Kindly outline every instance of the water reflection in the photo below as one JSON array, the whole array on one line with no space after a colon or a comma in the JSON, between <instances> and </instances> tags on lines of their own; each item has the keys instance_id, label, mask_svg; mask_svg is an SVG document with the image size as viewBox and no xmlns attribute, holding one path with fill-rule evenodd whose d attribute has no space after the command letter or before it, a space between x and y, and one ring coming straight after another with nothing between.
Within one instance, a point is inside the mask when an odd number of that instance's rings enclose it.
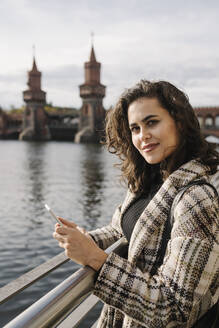
<instances>
[{"instance_id":1,"label":"water reflection","mask_svg":"<svg viewBox=\"0 0 219 328\"><path fill-rule=\"evenodd\" d=\"M46 143L34 142L0 141L2 157L0 161L1 183L1 194L0 201L1 215L4 225L0 240L0 282L2 286L28 271L62 251L52 236L54 223L44 208L45 201L58 213L69 219L69 214L75 222L89 230L108 223L112 212L119 200L120 189L116 188L114 181L113 159L97 145L84 145L80 144L51 142ZM17 314L24 309L24 301L26 307L59 283L73 272L77 267L71 260L67 265L60 268L26 291L1 307L0 312L0 327L2 327ZM84 326L89 326L89 319Z\"/></svg>"},{"instance_id":2,"label":"water reflection","mask_svg":"<svg viewBox=\"0 0 219 328\"><path fill-rule=\"evenodd\" d=\"M82 197L81 197L83 209L83 215L86 222L86 228L91 229L96 228L98 220L101 216L101 206L103 199L103 191L104 171L103 150L100 145L86 144L83 147L82 160L81 165L82 187Z\"/></svg>"},{"instance_id":3,"label":"water reflection","mask_svg":"<svg viewBox=\"0 0 219 328\"><path fill-rule=\"evenodd\" d=\"M45 168L45 155L46 143L36 142L26 143L26 149L27 171L27 175L29 191L28 202L31 207L31 211L33 214L31 220L36 221L35 217L41 214L42 210L42 205L45 201L44 196L44 186L46 177ZM37 224L39 221L37 218Z\"/></svg>"}]
</instances>

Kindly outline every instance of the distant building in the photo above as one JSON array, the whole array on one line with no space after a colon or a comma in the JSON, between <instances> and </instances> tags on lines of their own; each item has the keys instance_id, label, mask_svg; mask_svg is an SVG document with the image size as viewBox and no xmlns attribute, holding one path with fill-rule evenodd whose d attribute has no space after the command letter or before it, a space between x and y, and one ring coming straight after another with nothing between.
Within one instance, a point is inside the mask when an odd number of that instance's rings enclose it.
<instances>
[{"instance_id":1,"label":"distant building","mask_svg":"<svg viewBox=\"0 0 219 328\"><path fill-rule=\"evenodd\" d=\"M18 139L19 135L19 134L21 131L22 121L22 117L23 117L22 113L8 113L0 108L0 139Z\"/></svg>"},{"instance_id":2,"label":"distant building","mask_svg":"<svg viewBox=\"0 0 219 328\"><path fill-rule=\"evenodd\" d=\"M93 45L92 46L89 61L85 63L84 67L85 69L85 83L79 86L80 90L80 96L83 102L80 111L79 131L76 135L75 140L77 142L98 142L100 138L103 134L104 126L105 114L105 110L103 106L102 101L105 95L105 91L106 87L100 83L100 78L101 64L95 60L96 58Z\"/></svg>"},{"instance_id":3,"label":"distant building","mask_svg":"<svg viewBox=\"0 0 219 328\"><path fill-rule=\"evenodd\" d=\"M198 118L202 131L205 136L208 136L212 135L219 138L219 107L196 107L194 109Z\"/></svg>"},{"instance_id":4,"label":"distant building","mask_svg":"<svg viewBox=\"0 0 219 328\"><path fill-rule=\"evenodd\" d=\"M49 108L49 106L45 106L46 114L47 112L48 122L48 127L50 132L51 140L68 141L72 141L73 143L76 134L78 130L79 118L79 112L80 111L75 108L57 107L53 108Z\"/></svg>"},{"instance_id":5,"label":"distant building","mask_svg":"<svg viewBox=\"0 0 219 328\"><path fill-rule=\"evenodd\" d=\"M19 136L20 140L50 140L50 135L47 122L47 115L44 109L46 102L46 92L41 89L41 72L37 68L36 62L34 56L32 70L28 72L28 82L27 84L29 88L23 92L23 97L25 104L26 102L26 107L23 116L23 122L22 131Z\"/></svg>"},{"instance_id":6,"label":"distant building","mask_svg":"<svg viewBox=\"0 0 219 328\"><path fill-rule=\"evenodd\" d=\"M98 142L104 131L105 110L102 103L105 96L106 87L101 82L100 76L101 72L101 64L97 62L93 45L92 44L89 61L84 63L85 82L79 86L82 105L79 112L76 108L53 107L50 105L46 105L46 92L41 89L41 73L37 68L35 57L33 57L33 63L32 68L28 73L28 89L23 92L23 99L26 104L24 112L20 111L11 112L3 111L0 107L0 139L18 139L18 135L21 140L66 140L78 142ZM195 107L194 109L198 118L203 134L207 137L211 136L219 138L219 106L215 107Z\"/></svg>"}]
</instances>

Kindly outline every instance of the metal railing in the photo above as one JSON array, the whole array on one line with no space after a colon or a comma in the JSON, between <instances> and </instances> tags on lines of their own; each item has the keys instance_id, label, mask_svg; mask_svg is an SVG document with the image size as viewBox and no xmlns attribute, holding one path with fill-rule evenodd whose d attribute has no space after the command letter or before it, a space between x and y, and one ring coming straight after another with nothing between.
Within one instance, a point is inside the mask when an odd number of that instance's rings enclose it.
<instances>
[{"instance_id":1,"label":"metal railing","mask_svg":"<svg viewBox=\"0 0 219 328\"><path fill-rule=\"evenodd\" d=\"M56 287L3 327L6 328L42 328L51 327L68 328L77 327L80 322L99 301L97 297L93 295L90 295L93 289L96 273L92 268L87 266L80 269L66 279ZM62 252L61 254L24 275L0 289L0 304L4 302L20 291L29 286L68 260L68 259ZM118 252L125 244L125 240L122 238L105 250L108 254L113 251ZM95 327L96 324L91 327Z\"/></svg>"}]
</instances>

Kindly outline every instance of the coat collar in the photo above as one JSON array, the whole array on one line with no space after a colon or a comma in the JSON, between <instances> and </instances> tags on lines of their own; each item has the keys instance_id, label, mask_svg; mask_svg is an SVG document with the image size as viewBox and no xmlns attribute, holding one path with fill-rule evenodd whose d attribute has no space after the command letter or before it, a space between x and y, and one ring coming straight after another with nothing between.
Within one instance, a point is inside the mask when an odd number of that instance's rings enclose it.
<instances>
[{"instance_id":1,"label":"coat collar","mask_svg":"<svg viewBox=\"0 0 219 328\"><path fill-rule=\"evenodd\" d=\"M153 238L154 233L158 232L161 226L163 226L165 222L169 216L170 207L179 189L194 180L203 179L207 180L208 168L202 164L197 160L193 160L188 162L175 171L167 178L151 201L150 202L140 217L135 226L132 235L129 246L129 253L130 259L137 258L138 255L145 246L146 242L149 242L150 238ZM134 199L136 199L136 195L129 192L126 198L122 208L122 214L124 212Z\"/></svg>"},{"instance_id":2,"label":"coat collar","mask_svg":"<svg viewBox=\"0 0 219 328\"><path fill-rule=\"evenodd\" d=\"M172 173L164 182L161 187L158 191L164 193L168 192L172 195L172 189L171 191L172 187L175 194L178 190L192 181L199 179L204 179L208 180L207 177L209 172L208 167L202 164L197 160L191 160ZM137 194L133 193L129 190L128 191L126 197L122 205L121 211L123 214L130 205L138 196ZM172 196L175 197L175 195Z\"/></svg>"}]
</instances>

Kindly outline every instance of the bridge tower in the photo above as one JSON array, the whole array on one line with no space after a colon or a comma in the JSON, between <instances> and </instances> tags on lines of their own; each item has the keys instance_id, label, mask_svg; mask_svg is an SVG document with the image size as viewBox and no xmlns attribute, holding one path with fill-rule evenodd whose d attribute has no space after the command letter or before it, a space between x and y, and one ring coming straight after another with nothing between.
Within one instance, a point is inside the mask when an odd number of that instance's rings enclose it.
<instances>
[{"instance_id":1,"label":"bridge tower","mask_svg":"<svg viewBox=\"0 0 219 328\"><path fill-rule=\"evenodd\" d=\"M23 92L23 99L26 104L26 107L24 111L23 120L23 124L22 131L19 137L20 140L46 140L50 139L50 135L47 123L47 115L44 109L46 102L46 93L41 88L41 72L37 68L35 57L33 55L33 62L32 69L28 73L28 80L27 84L29 88Z\"/></svg>"},{"instance_id":2,"label":"bridge tower","mask_svg":"<svg viewBox=\"0 0 219 328\"><path fill-rule=\"evenodd\" d=\"M79 131L76 135L75 140L77 142L98 142L100 138L103 133L105 116L105 110L103 106L102 101L105 95L105 91L106 87L100 83L100 79L101 63L97 62L93 45L92 43L89 61L84 63L85 75L85 83L79 86L80 92L80 96L82 99L82 106L80 110L80 114Z\"/></svg>"}]
</instances>

